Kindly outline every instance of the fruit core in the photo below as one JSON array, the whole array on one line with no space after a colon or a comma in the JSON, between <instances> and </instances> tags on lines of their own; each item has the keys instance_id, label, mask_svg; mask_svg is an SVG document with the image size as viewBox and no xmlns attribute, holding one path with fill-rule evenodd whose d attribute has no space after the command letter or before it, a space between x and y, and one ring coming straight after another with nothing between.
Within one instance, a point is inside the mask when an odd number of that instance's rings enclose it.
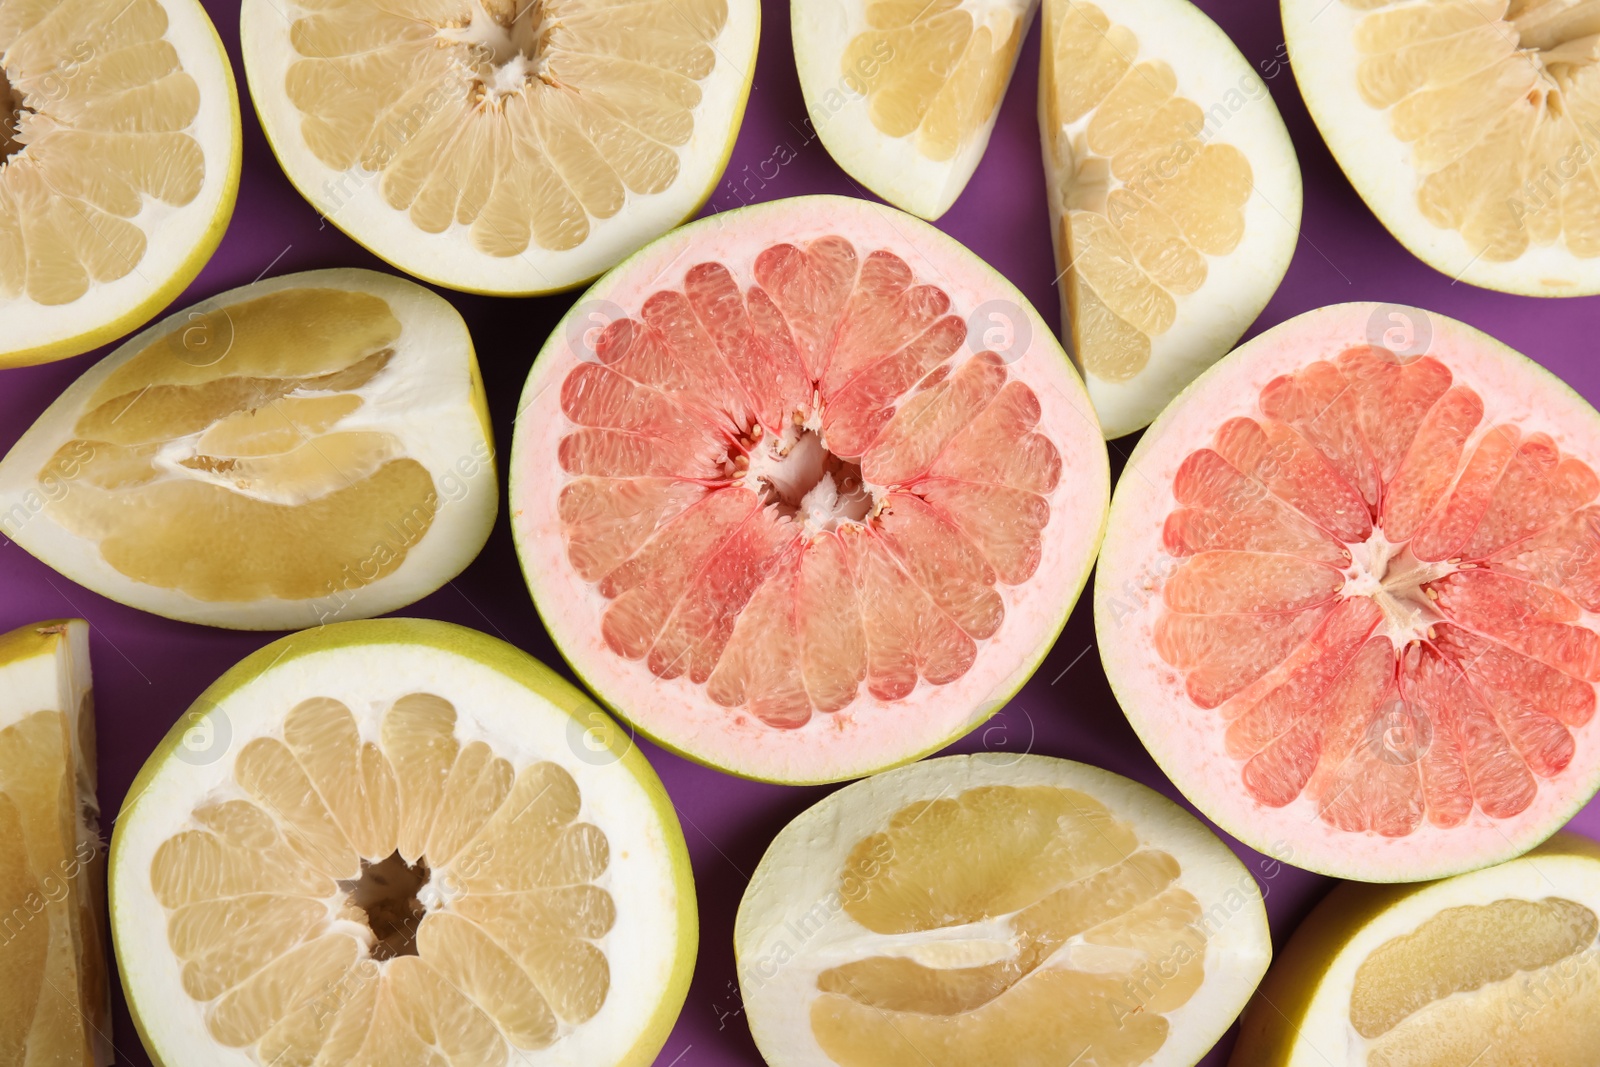
<instances>
[{"instance_id":1,"label":"fruit core","mask_svg":"<svg viewBox=\"0 0 1600 1067\"><path fill-rule=\"evenodd\" d=\"M599 627L607 648L664 678L686 677L720 706L745 709L769 726L795 727L853 704L863 687L876 700L900 700L922 681L939 686L964 676L1002 626L1009 587L1031 580L1040 562L1062 459L1040 427L1040 401L998 355L969 347L967 324L942 289L919 281L908 262L886 251L859 252L848 240L830 235L805 245L777 244L760 251L751 266L706 262L688 268L681 288L658 290L602 330L561 382L561 408L570 426L557 451L565 479L557 502L568 560L607 600Z\"/></svg>"},{"instance_id":2,"label":"fruit core","mask_svg":"<svg viewBox=\"0 0 1600 1067\"><path fill-rule=\"evenodd\" d=\"M419 897L429 883L430 871L423 857L414 864L407 863L398 850L379 862L362 858L360 878L338 881L338 887L347 894L346 900L363 913L373 937L370 957L376 960L383 960L405 955L418 955L417 930L427 910Z\"/></svg>"},{"instance_id":3,"label":"fruit core","mask_svg":"<svg viewBox=\"0 0 1600 1067\"><path fill-rule=\"evenodd\" d=\"M22 151L25 146L20 139L23 115L33 113L27 106L25 96L21 90L11 84L3 67L0 67L0 166L4 166L11 156Z\"/></svg>"},{"instance_id":4,"label":"fruit core","mask_svg":"<svg viewBox=\"0 0 1600 1067\"><path fill-rule=\"evenodd\" d=\"M460 27L447 26L439 30L441 40L466 42L470 47L471 58L477 62L478 90L487 99L519 91L524 83L542 76L541 59L549 31L545 23L545 5L543 0L534 0L503 10L496 4L493 10L480 0L473 0L471 12Z\"/></svg>"},{"instance_id":5,"label":"fruit core","mask_svg":"<svg viewBox=\"0 0 1600 1067\"><path fill-rule=\"evenodd\" d=\"M1242 785L1256 801L1277 808L1306 796L1323 822L1343 830L1394 836L1462 825L1476 808L1491 818L1510 818L1530 806L1543 782L1561 775L1577 752L1573 732L1592 718L1600 669L1600 640L1585 615L1600 609L1600 477L1546 435L1509 422L1487 423L1481 396L1435 357L1402 358L1383 348L1360 347L1275 379L1261 390L1255 415L1230 420L1182 463L1174 480L1175 507L1164 521L1163 544L1173 562L1162 583L1155 649L1181 676L1189 700L1221 715L1228 754L1241 764Z\"/></svg>"}]
</instances>

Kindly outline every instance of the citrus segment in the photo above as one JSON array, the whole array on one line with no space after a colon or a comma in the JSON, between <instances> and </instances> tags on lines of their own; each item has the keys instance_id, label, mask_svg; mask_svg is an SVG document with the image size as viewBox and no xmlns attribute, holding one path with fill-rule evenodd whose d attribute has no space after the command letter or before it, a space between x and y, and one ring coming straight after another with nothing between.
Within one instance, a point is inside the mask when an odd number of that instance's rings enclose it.
<instances>
[{"instance_id":1,"label":"citrus segment","mask_svg":"<svg viewBox=\"0 0 1600 1067\"><path fill-rule=\"evenodd\" d=\"M1044 364L1050 354L976 352L964 317L970 309L932 249L875 247L847 217L792 241L754 225L738 248L707 230L713 261L700 261L690 236L667 289L659 277L630 291L643 268L613 279L585 303L616 308L586 353L555 342L529 381L528 401L541 415L537 446L518 442L518 480L560 468L552 489L518 505L525 567L546 617L558 617L542 594L530 552L560 549L559 569L588 603L569 625L593 618L600 675L682 681L677 691L726 723L743 723L765 745L804 747L804 733L786 741L781 731L849 729L870 708L962 682L987 659L1003 670L1007 642L1030 640L1038 609L1023 606L1060 539L1076 540L1076 516L1060 517L1068 486L1099 477L1086 457L1078 409L1062 418L1076 382ZM647 718L648 728L673 737L672 722Z\"/></svg>"},{"instance_id":2,"label":"citrus segment","mask_svg":"<svg viewBox=\"0 0 1600 1067\"><path fill-rule=\"evenodd\" d=\"M421 290L368 272L343 271L293 276L226 294L149 329L92 370L37 423L0 468L0 484L10 485L12 536L73 575L148 609L232 625L279 625L316 618L314 603L336 612L411 571L423 584L449 575L417 573L451 529L482 541L495 506L486 489L467 494L468 485L492 478L476 370L465 328L447 305ZM414 398L422 375L429 375L429 426ZM76 550L40 542L46 526ZM473 545L458 544L443 551L456 556Z\"/></svg>"},{"instance_id":3,"label":"citrus segment","mask_svg":"<svg viewBox=\"0 0 1600 1067\"><path fill-rule=\"evenodd\" d=\"M1072 347L1110 436L1118 436L1146 425L1167 401L1237 339L1275 290L1294 247L1302 193L1294 154L1265 86L1221 31L1187 1L1095 4L1070 0L1047 1L1039 108L1064 311L1071 328Z\"/></svg>"}]
</instances>

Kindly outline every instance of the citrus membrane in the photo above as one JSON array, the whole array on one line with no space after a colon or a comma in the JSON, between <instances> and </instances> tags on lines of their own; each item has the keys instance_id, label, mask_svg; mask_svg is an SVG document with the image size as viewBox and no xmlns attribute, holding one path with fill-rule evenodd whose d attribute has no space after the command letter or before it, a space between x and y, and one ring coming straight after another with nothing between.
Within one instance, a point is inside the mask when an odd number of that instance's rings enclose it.
<instances>
[{"instance_id":1,"label":"citrus membrane","mask_svg":"<svg viewBox=\"0 0 1600 1067\"><path fill-rule=\"evenodd\" d=\"M558 647L598 695L650 736L723 770L780 781L834 780L877 770L938 747L991 715L1024 681L1059 631L1096 550L1107 483L1106 454L1081 384L1048 330L1019 293L953 240L894 210L844 198L808 197L747 208L688 226L623 265L592 288L542 350L525 389L511 466L513 528L532 595Z\"/></svg>"},{"instance_id":2,"label":"citrus membrane","mask_svg":"<svg viewBox=\"0 0 1600 1067\"><path fill-rule=\"evenodd\" d=\"M318 211L382 258L419 277L458 289L510 295L551 292L583 283L693 214L708 196L731 153L753 75L760 14L757 0L645 0L619 5L601 0L430 0L389 5L368 0L249 0L241 10L241 36L251 95L269 141L290 179Z\"/></svg>"},{"instance_id":3,"label":"citrus membrane","mask_svg":"<svg viewBox=\"0 0 1600 1067\"><path fill-rule=\"evenodd\" d=\"M1401 886L1339 885L1295 931L1245 1016L1231 1063L1259 1067L1361 1062L1376 1067L1506 1067L1535 1063L1543 1067L1579 1067L1592 1062L1600 1034L1600 846L1565 831L1523 857L1495 867L1433 883Z\"/></svg>"},{"instance_id":4,"label":"citrus membrane","mask_svg":"<svg viewBox=\"0 0 1600 1067\"><path fill-rule=\"evenodd\" d=\"M734 931L741 994L754 1038L771 1067L869 1067L912 1062L944 1067L1082 1062L1110 1066L1194 1064L1233 1021L1267 967L1271 946L1258 884L1222 843L1189 814L1141 785L1093 767L1039 755L988 754L930 760L849 785L801 814L774 839L745 892Z\"/></svg>"},{"instance_id":5,"label":"citrus membrane","mask_svg":"<svg viewBox=\"0 0 1600 1067\"><path fill-rule=\"evenodd\" d=\"M1184 386L1231 347L1256 317L1281 282L1297 241L1302 195L1296 155L1266 85L1225 34L1188 0L1046 0L1039 109L1064 321L1070 326L1072 348L1108 437L1121 436L1146 426Z\"/></svg>"},{"instance_id":6,"label":"citrus membrane","mask_svg":"<svg viewBox=\"0 0 1600 1067\"><path fill-rule=\"evenodd\" d=\"M1590 406L1537 365L1493 340L1445 317L1394 305L1349 304L1309 312L1244 345L1182 395L1142 439L1119 486L1097 589L1097 633L1109 677L1130 720L1154 755L1196 805L1247 843L1287 841L1297 866L1369 881L1412 880L1480 867L1520 853L1552 832L1594 793L1600 773L1594 726L1595 682L1600 679L1596 520L1600 512L1600 421Z\"/></svg>"},{"instance_id":7,"label":"citrus membrane","mask_svg":"<svg viewBox=\"0 0 1600 1067\"><path fill-rule=\"evenodd\" d=\"M492 448L481 382L466 325L448 303L413 283L369 271L341 269L284 276L237 289L170 316L96 364L47 410L0 464L0 518L7 536L76 581L131 605L180 619L246 628L278 628L385 612L418 599L458 573L484 544L497 509Z\"/></svg>"},{"instance_id":8,"label":"citrus membrane","mask_svg":"<svg viewBox=\"0 0 1600 1067\"><path fill-rule=\"evenodd\" d=\"M146 1047L167 1067L207 1064L503 1065L509 1063L649 1064L684 1001L696 947L694 894L682 835L665 793L643 758L598 709L541 664L508 645L460 627L417 619L337 624L285 638L242 662L206 691L145 764L117 821L111 863L113 925L124 986Z\"/></svg>"},{"instance_id":9,"label":"citrus membrane","mask_svg":"<svg viewBox=\"0 0 1600 1067\"><path fill-rule=\"evenodd\" d=\"M139 325L171 300L194 278L219 243L232 211L240 173L241 133L236 89L222 44L200 4L190 0L73 0L52 5L12 0L0 6L0 314L7 326L0 343L0 368L78 355Z\"/></svg>"},{"instance_id":10,"label":"citrus membrane","mask_svg":"<svg viewBox=\"0 0 1600 1067\"><path fill-rule=\"evenodd\" d=\"M30 625L0 636L0 1056L8 1063L69 1063L101 1066L112 1062L109 985L106 974L104 857L99 835L92 689L89 670L88 625L81 620L63 620Z\"/></svg>"}]
</instances>

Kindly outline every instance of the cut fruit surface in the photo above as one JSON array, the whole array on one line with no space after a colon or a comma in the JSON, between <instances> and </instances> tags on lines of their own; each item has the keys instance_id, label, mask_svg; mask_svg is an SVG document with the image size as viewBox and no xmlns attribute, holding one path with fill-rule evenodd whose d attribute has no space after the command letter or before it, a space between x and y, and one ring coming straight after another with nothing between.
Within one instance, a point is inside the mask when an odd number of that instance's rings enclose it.
<instances>
[{"instance_id":1,"label":"cut fruit surface","mask_svg":"<svg viewBox=\"0 0 1600 1067\"><path fill-rule=\"evenodd\" d=\"M1265 84L1225 34L1188 0L1046 0L1038 108L1065 325L1070 324L1072 350L1109 438L1145 427L1179 391L1237 341L1277 289L1297 243L1302 194L1296 154Z\"/></svg>"},{"instance_id":2,"label":"cut fruit surface","mask_svg":"<svg viewBox=\"0 0 1600 1067\"><path fill-rule=\"evenodd\" d=\"M1426 885L1382 886L1338 885L1301 924L1261 986L1261 996L1246 1012L1231 1063L1244 1067L1307 1067L1331 1063L1362 1063L1376 1067L1518 1067L1588 1067L1600 1042L1600 845L1563 832L1518 860Z\"/></svg>"},{"instance_id":3,"label":"cut fruit surface","mask_svg":"<svg viewBox=\"0 0 1600 1067\"><path fill-rule=\"evenodd\" d=\"M167 1067L346 1063L384 1067L429 1063L499 1067L512 1063L644 1067L660 1049L684 1001L696 950L696 911L687 854L669 799L640 753L599 709L542 665L509 645L459 627L417 619L337 624L282 639L243 661L206 691L147 762L117 820L111 855L112 918L119 964L135 1021L152 1055Z\"/></svg>"},{"instance_id":4,"label":"cut fruit surface","mask_svg":"<svg viewBox=\"0 0 1600 1067\"><path fill-rule=\"evenodd\" d=\"M1366 881L1412 880L1469 870L1519 854L1551 833L1595 792L1600 773L1594 712L1599 671L1600 418L1583 400L1531 361L1452 319L1394 305L1350 304L1309 312L1249 342L1191 387L1143 437L1118 488L1096 593L1097 632L1108 676L1137 732L1187 797L1230 832L1259 848L1286 841L1296 865Z\"/></svg>"},{"instance_id":5,"label":"cut fruit surface","mask_svg":"<svg viewBox=\"0 0 1600 1067\"><path fill-rule=\"evenodd\" d=\"M982 157L1039 0L845 0L833 3L791 0L791 22L796 64L812 127L837 162L867 188L902 209L930 220L940 217L962 192Z\"/></svg>"},{"instance_id":6,"label":"cut fruit surface","mask_svg":"<svg viewBox=\"0 0 1600 1067\"><path fill-rule=\"evenodd\" d=\"M760 14L758 0L531 0L522 4L475 0L389 6L370 0L247 0L241 11L241 36L251 95L269 141L292 182L318 211L376 254L414 275L458 289L509 295L552 292L585 282L691 215L708 198L732 150L753 75Z\"/></svg>"},{"instance_id":7,"label":"cut fruit surface","mask_svg":"<svg viewBox=\"0 0 1600 1067\"><path fill-rule=\"evenodd\" d=\"M69 1064L99 1067L112 1062L110 998L105 947L104 855L99 835L92 691L89 667L88 625L81 620L45 622L0 635L0 917L0 1061L9 1064Z\"/></svg>"},{"instance_id":8,"label":"cut fruit surface","mask_svg":"<svg viewBox=\"0 0 1600 1067\"><path fill-rule=\"evenodd\" d=\"M187 286L213 253L231 216L239 179L241 152L239 105L229 62L205 11L196 0L70 0L54 5L10 0L0 5L0 321L0 368L76 356L145 322Z\"/></svg>"},{"instance_id":9,"label":"cut fruit surface","mask_svg":"<svg viewBox=\"0 0 1600 1067\"><path fill-rule=\"evenodd\" d=\"M498 506L491 438L481 382L466 325L448 303L414 283L369 271L343 269L284 276L222 294L153 325L90 369L47 410L0 464L0 529L63 574L114 599L172 618L242 628L282 628L387 612L432 592L470 563L488 536Z\"/></svg>"},{"instance_id":10,"label":"cut fruit surface","mask_svg":"<svg viewBox=\"0 0 1600 1067\"><path fill-rule=\"evenodd\" d=\"M1272 948L1258 884L1225 846L1193 817L1140 784L1093 767L1048 757L991 754L929 760L845 787L800 815L774 839L745 892L734 931L741 996L756 1043L771 1067L883 1067L911 1062L943 1067L1090 1062L1107 1067L1193 1065L1237 1016L1268 965Z\"/></svg>"},{"instance_id":11,"label":"cut fruit surface","mask_svg":"<svg viewBox=\"0 0 1600 1067\"><path fill-rule=\"evenodd\" d=\"M1600 122L1600 10L1589 0L1444 0L1433 2L1282 0L1288 51L1310 112L1344 171L1385 227L1415 255L1452 278L1493 289L1538 296L1584 295L1600 291L1600 175L1595 159L1595 125Z\"/></svg>"},{"instance_id":12,"label":"cut fruit surface","mask_svg":"<svg viewBox=\"0 0 1600 1067\"><path fill-rule=\"evenodd\" d=\"M1024 681L1061 628L1097 548L1108 481L1106 452L1079 378L1033 308L997 274L946 236L894 210L844 198L808 197L745 208L679 230L601 280L555 332L538 358L524 393L512 464L513 530L533 597L558 647L598 695L653 738L723 770L784 782L835 780L878 770L936 748L990 716ZM978 340L995 315L1005 318L1013 348L995 353Z\"/></svg>"}]
</instances>

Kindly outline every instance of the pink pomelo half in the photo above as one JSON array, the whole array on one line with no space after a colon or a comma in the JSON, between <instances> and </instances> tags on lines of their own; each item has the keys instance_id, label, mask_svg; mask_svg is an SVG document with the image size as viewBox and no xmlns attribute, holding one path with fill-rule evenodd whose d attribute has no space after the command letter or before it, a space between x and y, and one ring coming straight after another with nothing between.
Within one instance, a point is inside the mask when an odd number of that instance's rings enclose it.
<instances>
[{"instance_id":1,"label":"pink pomelo half","mask_svg":"<svg viewBox=\"0 0 1600 1067\"><path fill-rule=\"evenodd\" d=\"M1118 484L1096 582L1096 627L1105 669L1130 721L1160 765L1194 804L1239 839L1300 867L1367 881L1414 881L1476 869L1521 854L1557 830L1600 786L1600 731L1594 715L1600 652L1600 414L1556 377L1496 340L1443 316L1395 305L1347 304L1305 313L1241 346L1190 386L1144 434Z\"/></svg>"},{"instance_id":2,"label":"pink pomelo half","mask_svg":"<svg viewBox=\"0 0 1600 1067\"><path fill-rule=\"evenodd\" d=\"M511 516L522 565L536 604L557 646L593 691L644 734L707 765L754 778L795 783L849 779L910 760L962 735L999 709L1043 659L1082 589L1103 532L1110 487L1106 449L1084 387L1050 329L1021 294L976 256L931 226L893 209L841 197L804 197L743 208L689 225L651 245L598 281L543 347L525 389L511 461Z\"/></svg>"}]
</instances>

